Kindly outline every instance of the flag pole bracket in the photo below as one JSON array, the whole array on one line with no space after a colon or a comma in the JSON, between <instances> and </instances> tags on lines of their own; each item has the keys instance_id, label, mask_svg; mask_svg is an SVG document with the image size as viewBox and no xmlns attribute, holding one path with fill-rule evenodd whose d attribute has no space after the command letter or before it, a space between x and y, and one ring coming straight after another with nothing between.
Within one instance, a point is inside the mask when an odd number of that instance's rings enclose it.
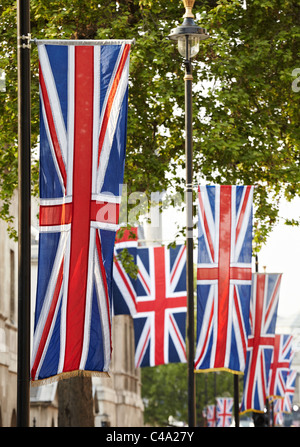
<instances>
[{"instance_id":1,"label":"flag pole bracket","mask_svg":"<svg viewBox=\"0 0 300 447\"><path fill-rule=\"evenodd\" d=\"M29 32L27 35L23 35L18 37L18 41L24 42L19 44L18 43L18 48L22 48L23 49L28 48L26 49L31 49L31 35ZM26 42L28 43L25 43Z\"/></svg>"}]
</instances>

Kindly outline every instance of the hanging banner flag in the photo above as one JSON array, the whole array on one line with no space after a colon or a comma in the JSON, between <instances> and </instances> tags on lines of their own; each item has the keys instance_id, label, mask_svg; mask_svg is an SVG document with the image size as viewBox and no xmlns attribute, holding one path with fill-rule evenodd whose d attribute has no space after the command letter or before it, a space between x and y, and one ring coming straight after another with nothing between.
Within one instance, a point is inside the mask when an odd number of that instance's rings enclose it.
<instances>
[{"instance_id":1,"label":"hanging banner flag","mask_svg":"<svg viewBox=\"0 0 300 447\"><path fill-rule=\"evenodd\" d=\"M284 400L280 398L278 399L276 399L273 404L273 411L274 415L273 417L275 426L282 426L284 421L283 410Z\"/></svg>"},{"instance_id":2,"label":"hanging banner flag","mask_svg":"<svg viewBox=\"0 0 300 447\"><path fill-rule=\"evenodd\" d=\"M40 227L37 289L31 374L32 383L57 376L63 378L71 375L107 373L111 357L111 290L114 241L117 228L125 158L127 115L129 58L131 44L127 41L120 42L70 41L37 41L39 57L40 105L40 202L39 223Z\"/></svg>"},{"instance_id":3,"label":"hanging banner flag","mask_svg":"<svg viewBox=\"0 0 300 447\"><path fill-rule=\"evenodd\" d=\"M137 298L137 312L134 318L135 344L135 361L136 367L153 366L170 363L186 362L185 336L187 303L186 282L186 250L184 245L179 245L175 248L160 247L138 248L137 266L139 270L136 284Z\"/></svg>"},{"instance_id":4,"label":"hanging banner flag","mask_svg":"<svg viewBox=\"0 0 300 447\"><path fill-rule=\"evenodd\" d=\"M293 409L293 400L295 391L296 383L297 371L293 369L291 369L288 374L285 392L283 410L284 413L292 413Z\"/></svg>"},{"instance_id":5,"label":"hanging banner flag","mask_svg":"<svg viewBox=\"0 0 300 447\"><path fill-rule=\"evenodd\" d=\"M232 418L233 400L233 398L216 398L216 402L217 404L216 409L217 427L230 427L231 422Z\"/></svg>"},{"instance_id":6,"label":"hanging banner flag","mask_svg":"<svg viewBox=\"0 0 300 447\"><path fill-rule=\"evenodd\" d=\"M246 360L247 340L250 328L249 321L249 311L251 291L252 264L252 218L253 186L235 186L220 185L216 186L199 186L198 193L199 224L197 278L197 342L195 356L195 372L218 370L225 370L236 373L243 373Z\"/></svg>"},{"instance_id":7,"label":"hanging banner flag","mask_svg":"<svg viewBox=\"0 0 300 447\"><path fill-rule=\"evenodd\" d=\"M122 255L124 248L126 251L126 259L134 265L135 267L137 262L138 236L138 227L127 229L122 229L120 233L118 232L116 236L114 251L113 278L113 284L112 288L113 292L113 315L125 314L133 316L136 312L136 301L135 278L128 273L127 272L118 255ZM130 259L127 258L129 255Z\"/></svg>"},{"instance_id":8,"label":"hanging banner flag","mask_svg":"<svg viewBox=\"0 0 300 447\"><path fill-rule=\"evenodd\" d=\"M247 359L244 377L243 399L240 412L243 413L249 411L260 412L264 412L268 389L268 379L274 346L276 321L280 287L282 274L274 274L254 273L253 278L250 311L251 333L248 338Z\"/></svg>"},{"instance_id":9,"label":"hanging banner flag","mask_svg":"<svg viewBox=\"0 0 300 447\"><path fill-rule=\"evenodd\" d=\"M215 427L216 425L216 406L214 405L208 405L206 408L206 418L207 426L210 427Z\"/></svg>"},{"instance_id":10,"label":"hanging banner flag","mask_svg":"<svg viewBox=\"0 0 300 447\"><path fill-rule=\"evenodd\" d=\"M284 398L286 386L286 383L291 364L292 346L293 338L291 335L281 334L275 334L273 354L269 372L268 387L268 397L270 402L277 398Z\"/></svg>"},{"instance_id":11,"label":"hanging banner flag","mask_svg":"<svg viewBox=\"0 0 300 447\"><path fill-rule=\"evenodd\" d=\"M275 425L281 426L284 422L284 414L287 413L287 414L292 413L293 409L293 401L295 390L297 371L295 370L289 370L285 388L284 399L280 398L276 399L274 403Z\"/></svg>"}]
</instances>

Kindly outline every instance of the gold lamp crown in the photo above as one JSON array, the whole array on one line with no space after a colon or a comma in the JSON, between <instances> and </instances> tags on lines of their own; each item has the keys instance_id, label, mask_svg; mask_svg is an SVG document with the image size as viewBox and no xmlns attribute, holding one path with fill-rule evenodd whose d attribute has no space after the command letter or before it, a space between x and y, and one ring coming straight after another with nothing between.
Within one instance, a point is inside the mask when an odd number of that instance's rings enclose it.
<instances>
[{"instance_id":1,"label":"gold lamp crown","mask_svg":"<svg viewBox=\"0 0 300 447\"><path fill-rule=\"evenodd\" d=\"M195 0L183 0L183 3L186 11L183 17L189 17L194 18L192 11L193 5L194 7Z\"/></svg>"}]
</instances>

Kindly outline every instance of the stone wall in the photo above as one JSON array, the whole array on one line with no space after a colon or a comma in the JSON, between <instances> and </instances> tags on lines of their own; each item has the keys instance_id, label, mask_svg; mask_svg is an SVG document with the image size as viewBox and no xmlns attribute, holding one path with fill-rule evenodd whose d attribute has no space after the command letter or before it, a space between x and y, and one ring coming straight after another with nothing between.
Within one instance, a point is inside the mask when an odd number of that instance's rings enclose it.
<instances>
[{"instance_id":1,"label":"stone wall","mask_svg":"<svg viewBox=\"0 0 300 447\"><path fill-rule=\"evenodd\" d=\"M16 426L17 394L17 313L18 291L17 279L18 259L18 245L8 236L6 223L0 220L0 427ZM11 207L11 213L17 217L17 201L15 197ZM14 224L17 228L17 219Z\"/></svg>"}]
</instances>

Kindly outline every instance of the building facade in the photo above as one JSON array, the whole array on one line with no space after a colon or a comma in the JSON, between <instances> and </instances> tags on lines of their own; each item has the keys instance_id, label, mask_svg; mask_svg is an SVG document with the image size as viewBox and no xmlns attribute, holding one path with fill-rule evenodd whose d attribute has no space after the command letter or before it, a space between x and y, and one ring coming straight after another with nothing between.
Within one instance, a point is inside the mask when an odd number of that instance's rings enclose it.
<instances>
[{"instance_id":1,"label":"building facade","mask_svg":"<svg viewBox=\"0 0 300 447\"><path fill-rule=\"evenodd\" d=\"M0 427L11 427L16 425L17 395L17 314L18 290L17 286L18 256L18 246L16 242L8 236L6 223L0 219ZM16 199L15 197L10 211L14 216L18 216ZM14 223L16 227L18 223L16 219Z\"/></svg>"},{"instance_id":2,"label":"building facade","mask_svg":"<svg viewBox=\"0 0 300 447\"><path fill-rule=\"evenodd\" d=\"M135 350L133 320L129 315L118 315L113 317L112 334L112 340L113 350L110 377L96 378L93 381L95 392L95 399L99 406L95 419L95 426L132 427L139 427L143 426L143 412L144 408L141 396L141 386L140 369L135 368L134 357Z\"/></svg>"}]
</instances>

